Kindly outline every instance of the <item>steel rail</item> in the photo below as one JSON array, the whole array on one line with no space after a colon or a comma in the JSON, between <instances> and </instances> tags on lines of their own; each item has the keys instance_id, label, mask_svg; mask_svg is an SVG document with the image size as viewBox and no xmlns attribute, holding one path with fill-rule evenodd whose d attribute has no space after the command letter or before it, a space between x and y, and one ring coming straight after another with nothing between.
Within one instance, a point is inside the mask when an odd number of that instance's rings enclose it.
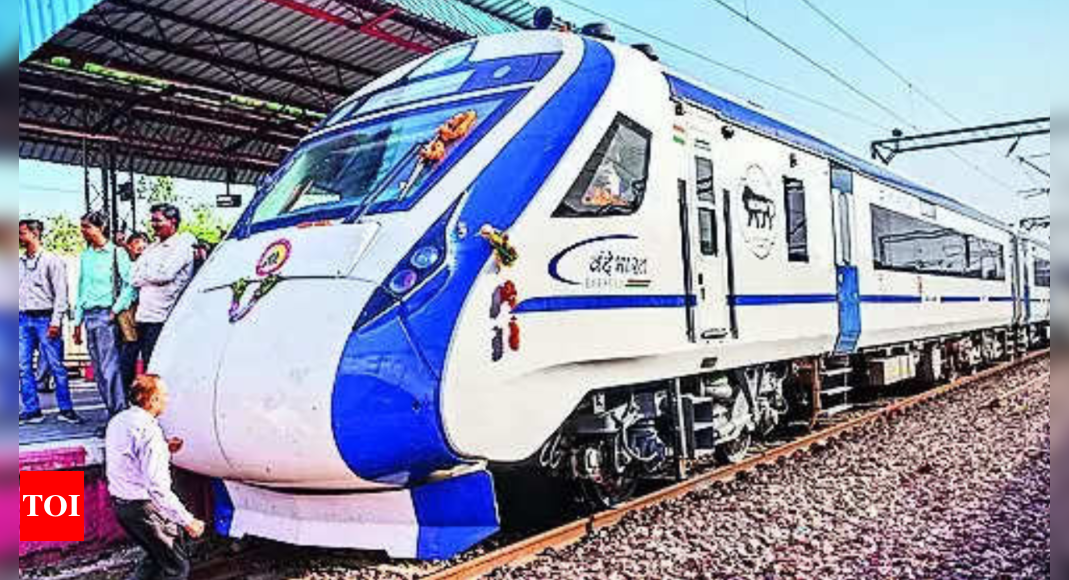
<instances>
[{"instance_id":1,"label":"steel rail","mask_svg":"<svg viewBox=\"0 0 1069 580\"><path fill-rule=\"evenodd\" d=\"M717 483L732 481L741 474L788 459L815 446L829 443L847 434L887 418L895 416L966 386L981 382L1050 355L1049 348L951 382L942 386L888 405L865 415L831 426L779 447L759 454L738 464L724 467L676 484L625 504L616 509L596 514L503 548L428 576L425 580L465 580L482 577L504 567L521 564L534 558L549 549L559 549L580 541L598 530L616 525L627 515L679 498ZM1049 381L1049 374L1026 385L1032 387L1041 379Z\"/></svg>"},{"instance_id":2,"label":"steel rail","mask_svg":"<svg viewBox=\"0 0 1069 580\"><path fill-rule=\"evenodd\" d=\"M998 394L979 406L983 409L992 409L997 408L1016 397L1037 387L1045 385L1051 381L1051 376L1048 374L1036 378L1023 385L1008 392Z\"/></svg>"}]
</instances>

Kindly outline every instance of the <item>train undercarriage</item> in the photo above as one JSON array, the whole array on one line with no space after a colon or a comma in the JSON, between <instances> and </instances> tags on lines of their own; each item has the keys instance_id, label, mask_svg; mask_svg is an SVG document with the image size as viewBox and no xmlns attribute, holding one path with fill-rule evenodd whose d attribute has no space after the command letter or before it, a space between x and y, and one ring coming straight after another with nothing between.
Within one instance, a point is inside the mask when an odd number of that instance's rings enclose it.
<instances>
[{"instance_id":1,"label":"train undercarriage","mask_svg":"<svg viewBox=\"0 0 1069 580\"><path fill-rule=\"evenodd\" d=\"M573 482L580 498L593 510L609 508L630 500L643 481L685 479L693 464L730 464L745 460L754 445L786 429L813 429L821 419L842 413L893 388L932 386L1014 358L1051 342L1048 324L1029 327L996 329L869 350L846 356L832 355L760 365L596 392L591 394L536 455L537 469Z\"/></svg>"}]
</instances>

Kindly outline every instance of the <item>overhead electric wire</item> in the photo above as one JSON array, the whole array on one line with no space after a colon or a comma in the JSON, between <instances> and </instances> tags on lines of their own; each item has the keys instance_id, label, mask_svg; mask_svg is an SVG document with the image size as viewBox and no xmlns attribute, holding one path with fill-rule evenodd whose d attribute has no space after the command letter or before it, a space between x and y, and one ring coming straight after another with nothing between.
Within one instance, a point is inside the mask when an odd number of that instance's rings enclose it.
<instances>
[{"instance_id":1,"label":"overhead electric wire","mask_svg":"<svg viewBox=\"0 0 1069 580\"><path fill-rule=\"evenodd\" d=\"M708 0L728 11L733 15L751 26L778 44L807 62L830 77L850 91L897 120L911 127L915 130L921 130L918 125L899 114L889 107L855 86L841 75L784 39L748 15L743 13L723 0ZM978 165L964 158L959 152L951 150L949 153L981 175L1007 189L1013 191L1014 187L988 172Z\"/></svg>"},{"instance_id":2,"label":"overhead electric wire","mask_svg":"<svg viewBox=\"0 0 1069 580\"><path fill-rule=\"evenodd\" d=\"M709 57L697 51L670 40L660 35L642 29L626 23L616 18L577 4L569 0L558 0L559 2L608 22L706 63L740 76L749 80L838 115L875 129L890 131L889 127L881 125L856 113L852 113L848 111L763 78L740 68Z\"/></svg>"},{"instance_id":3,"label":"overhead electric wire","mask_svg":"<svg viewBox=\"0 0 1069 580\"><path fill-rule=\"evenodd\" d=\"M958 124L963 125L967 124L962 118L955 114L881 57L842 25L819 7L811 0L800 0L830 26L836 30L874 60L909 88L911 92L915 93L936 109ZM973 161L967 159L959 152L951 150L949 153L981 175L995 183L1007 189L1015 189L1011 185L989 173Z\"/></svg>"},{"instance_id":4,"label":"overhead electric wire","mask_svg":"<svg viewBox=\"0 0 1069 580\"><path fill-rule=\"evenodd\" d=\"M864 52L928 103L958 124L965 125L965 121L960 118L918 86L855 36L833 18L817 6L810 0L800 0L821 18Z\"/></svg>"},{"instance_id":5,"label":"overhead electric wire","mask_svg":"<svg viewBox=\"0 0 1069 580\"><path fill-rule=\"evenodd\" d=\"M889 107L862 90L835 71L824 65L806 53L767 28L754 19L723 0L709 0L725 9L738 18L744 21L783 47L804 60L833 79L851 92L900 122L913 125L910 121L906 119Z\"/></svg>"}]
</instances>

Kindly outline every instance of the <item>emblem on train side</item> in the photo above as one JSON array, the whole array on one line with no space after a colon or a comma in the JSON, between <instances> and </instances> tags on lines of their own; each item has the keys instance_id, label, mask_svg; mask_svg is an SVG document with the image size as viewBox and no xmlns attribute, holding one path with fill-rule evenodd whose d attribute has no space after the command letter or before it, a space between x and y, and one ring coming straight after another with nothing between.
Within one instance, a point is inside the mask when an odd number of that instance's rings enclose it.
<instances>
[{"instance_id":1,"label":"emblem on train side","mask_svg":"<svg viewBox=\"0 0 1069 580\"><path fill-rule=\"evenodd\" d=\"M292 253L292 245L288 240L282 239L273 243L266 249L257 263L256 268L256 273L260 278L265 278L279 272L289 259Z\"/></svg>"},{"instance_id":2,"label":"emblem on train side","mask_svg":"<svg viewBox=\"0 0 1069 580\"><path fill-rule=\"evenodd\" d=\"M775 226L778 210L771 184L765 172L760 166L755 164L749 167L741 184L744 227L743 233L746 244L756 257L763 260L769 257L776 243Z\"/></svg>"}]
</instances>

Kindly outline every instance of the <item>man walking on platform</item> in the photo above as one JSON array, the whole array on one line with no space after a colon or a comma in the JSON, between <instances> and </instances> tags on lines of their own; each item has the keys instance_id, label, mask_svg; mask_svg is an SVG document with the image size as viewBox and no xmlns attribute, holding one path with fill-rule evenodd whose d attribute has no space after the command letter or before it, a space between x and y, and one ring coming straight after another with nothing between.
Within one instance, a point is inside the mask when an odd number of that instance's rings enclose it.
<instances>
[{"instance_id":1,"label":"man walking on platform","mask_svg":"<svg viewBox=\"0 0 1069 580\"><path fill-rule=\"evenodd\" d=\"M183 531L194 539L204 534L205 524L193 516L183 505L172 489L170 466L171 455L181 451L182 441L176 437L166 441L158 420L167 407L168 393L165 384L157 375L143 375L135 380L131 390L131 400L134 406L114 418L108 427L106 437L106 472L109 490L119 522L130 538L145 550L146 554L134 573L133 580L185 580L189 576L190 567L184 544Z\"/></svg>"},{"instance_id":2,"label":"man walking on platform","mask_svg":"<svg viewBox=\"0 0 1069 580\"><path fill-rule=\"evenodd\" d=\"M140 355L147 369L164 324L193 275L195 238L190 234L178 232L181 222L181 213L177 207L167 204L159 204L151 208L151 224L157 240L148 247L134 265L132 272L132 284L138 291L139 302L136 315Z\"/></svg>"},{"instance_id":3,"label":"man walking on platform","mask_svg":"<svg viewBox=\"0 0 1069 580\"><path fill-rule=\"evenodd\" d=\"M88 246L81 255L78 294L75 309L75 327L74 338L76 345L83 342L82 322L84 322L88 337L88 349L94 368L97 386L110 418L126 409L126 397L120 374L119 353L116 332L115 317L121 312L128 309L133 299L133 291L128 282L130 264L126 252L115 247L108 239L108 216L99 212L93 212L83 217L80 230Z\"/></svg>"},{"instance_id":4,"label":"man walking on platform","mask_svg":"<svg viewBox=\"0 0 1069 580\"><path fill-rule=\"evenodd\" d=\"M49 369L55 385L60 421L77 424L82 421L74 410L69 385L68 375L64 365L62 329L63 320L68 311L68 285L65 265L61 258L43 250L44 225L38 220L22 220L18 229L19 245L25 251L19 262L19 323L18 327L20 388L24 411L19 417L19 425L41 423L44 419L38 395L37 372L34 368L34 353L38 354L38 364Z\"/></svg>"}]
</instances>

